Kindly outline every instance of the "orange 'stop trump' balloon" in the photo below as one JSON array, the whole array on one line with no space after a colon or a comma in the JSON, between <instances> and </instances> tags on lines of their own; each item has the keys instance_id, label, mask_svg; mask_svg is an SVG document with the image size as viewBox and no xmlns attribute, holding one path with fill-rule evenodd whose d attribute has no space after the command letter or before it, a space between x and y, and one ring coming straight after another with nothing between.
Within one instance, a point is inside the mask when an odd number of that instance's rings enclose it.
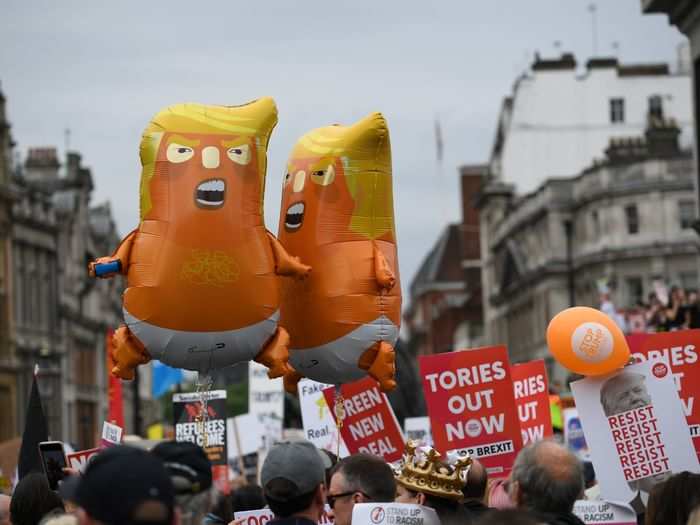
<instances>
[{"instance_id":1,"label":"orange 'stop trump' balloon","mask_svg":"<svg viewBox=\"0 0 700 525\"><path fill-rule=\"evenodd\" d=\"M549 323L546 336L550 352L559 363L570 371L584 375L602 375L610 373L624 366L629 361L630 353L623 333L613 320L599 310L587 307L571 307L557 314Z\"/></svg>"}]
</instances>

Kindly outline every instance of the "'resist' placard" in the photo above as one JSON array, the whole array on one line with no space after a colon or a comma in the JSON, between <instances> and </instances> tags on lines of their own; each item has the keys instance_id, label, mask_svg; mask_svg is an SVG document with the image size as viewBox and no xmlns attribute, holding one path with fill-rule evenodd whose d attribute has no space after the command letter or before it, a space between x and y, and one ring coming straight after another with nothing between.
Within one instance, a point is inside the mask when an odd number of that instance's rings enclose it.
<instances>
[{"instance_id":1,"label":"'resist' placard","mask_svg":"<svg viewBox=\"0 0 700 525\"><path fill-rule=\"evenodd\" d=\"M626 367L613 375L586 378L571 384L572 389L603 497L609 500L634 503L635 507L646 503L650 491L655 485L668 479L672 474L685 470L696 472L700 470L686 421L669 366L663 361L648 361Z\"/></svg>"},{"instance_id":2,"label":"'resist' placard","mask_svg":"<svg viewBox=\"0 0 700 525\"><path fill-rule=\"evenodd\" d=\"M544 439L553 435L548 390L548 383L545 362L541 359L525 363L513 365L511 369L515 399L517 407L521 430L523 445Z\"/></svg>"},{"instance_id":3,"label":"'resist' placard","mask_svg":"<svg viewBox=\"0 0 700 525\"><path fill-rule=\"evenodd\" d=\"M385 394L380 391L377 382L369 376L356 382L341 385L340 391L342 398L342 420L341 435L350 453L364 452L380 456L387 462L397 461L401 458L404 450L404 439L399 425L392 408ZM337 421L338 415L336 408L336 390L334 386L323 391L328 406L332 408L331 412Z\"/></svg>"},{"instance_id":4,"label":"'resist' placard","mask_svg":"<svg viewBox=\"0 0 700 525\"><path fill-rule=\"evenodd\" d=\"M700 459L700 407L696 406L695 401L700 395L700 365L698 361L698 351L700 351L700 330L696 329L654 334L636 334L628 336L627 339L632 355L640 360L665 360L670 366L691 434L696 452Z\"/></svg>"},{"instance_id":5,"label":"'resist' placard","mask_svg":"<svg viewBox=\"0 0 700 525\"><path fill-rule=\"evenodd\" d=\"M460 449L466 450L473 457L477 457L492 474L507 474L510 470L516 455L522 446L521 434L506 347L496 346L420 357L419 364L434 442L437 449L444 453L451 450Z\"/></svg>"}]
</instances>

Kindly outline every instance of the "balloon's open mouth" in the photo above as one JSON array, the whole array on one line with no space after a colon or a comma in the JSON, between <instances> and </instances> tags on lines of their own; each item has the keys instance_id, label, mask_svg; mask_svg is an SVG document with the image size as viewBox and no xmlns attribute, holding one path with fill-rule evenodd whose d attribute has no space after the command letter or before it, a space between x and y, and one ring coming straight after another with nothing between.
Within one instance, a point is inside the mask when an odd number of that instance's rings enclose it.
<instances>
[{"instance_id":1,"label":"balloon's open mouth","mask_svg":"<svg viewBox=\"0 0 700 525\"><path fill-rule=\"evenodd\" d=\"M304 212L305 206L303 202L298 202L291 205L288 209L285 216L285 228L289 231L294 231L300 228L303 222Z\"/></svg>"},{"instance_id":2,"label":"balloon's open mouth","mask_svg":"<svg viewBox=\"0 0 700 525\"><path fill-rule=\"evenodd\" d=\"M224 204L225 196L225 181L222 179L210 179L201 183L196 187L195 198L196 203L200 208L211 209L219 208Z\"/></svg>"}]
</instances>

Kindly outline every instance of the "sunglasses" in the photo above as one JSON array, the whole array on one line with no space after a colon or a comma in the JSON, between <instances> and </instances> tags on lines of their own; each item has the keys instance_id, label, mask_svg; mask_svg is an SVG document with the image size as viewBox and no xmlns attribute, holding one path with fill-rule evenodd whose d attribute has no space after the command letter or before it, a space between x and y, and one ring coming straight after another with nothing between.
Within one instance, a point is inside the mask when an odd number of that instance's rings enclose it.
<instances>
[{"instance_id":1,"label":"sunglasses","mask_svg":"<svg viewBox=\"0 0 700 525\"><path fill-rule=\"evenodd\" d=\"M340 498L350 496L356 493L362 494L365 498L370 499L364 492L355 490L356 491L351 491L332 495L330 494L327 495L326 498L327 503L330 508L333 509L337 499Z\"/></svg>"}]
</instances>

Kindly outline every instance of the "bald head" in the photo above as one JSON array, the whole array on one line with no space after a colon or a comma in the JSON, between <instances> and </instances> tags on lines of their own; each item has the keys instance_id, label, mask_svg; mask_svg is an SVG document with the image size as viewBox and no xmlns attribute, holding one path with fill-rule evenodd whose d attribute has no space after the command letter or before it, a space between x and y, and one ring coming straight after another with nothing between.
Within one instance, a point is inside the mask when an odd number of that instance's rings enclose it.
<instances>
[{"instance_id":1,"label":"bald head","mask_svg":"<svg viewBox=\"0 0 700 525\"><path fill-rule=\"evenodd\" d=\"M574 503L582 494L584 486L582 464L575 455L562 445L550 440L545 440L530 445L522 449L515 461L511 475L512 483L512 492L511 496L519 507L523 507L542 512L565 513L571 512Z\"/></svg>"},{"instance_id":2,"label":"bald head","mask_svg":"<svg viewBox=\"0 0 700 525\"><path fill-rule=\"evenodd\" d=\"M488 476L485 468L478 460L474 459L473 460L467 475L466 482L462 490L465 499L478 500L483 500L486 489Z\"/></svg>"},{"instance_id":3,"label":"bald head","mask_svg":"<svg viewBox=\"0 0 700 525\"><path fill-rule=\"evenodd\" d=\"M10 525L10 504L11 500L10 496L5 495L0 493L0 525Z\"/></svg>"}]
</instances>

